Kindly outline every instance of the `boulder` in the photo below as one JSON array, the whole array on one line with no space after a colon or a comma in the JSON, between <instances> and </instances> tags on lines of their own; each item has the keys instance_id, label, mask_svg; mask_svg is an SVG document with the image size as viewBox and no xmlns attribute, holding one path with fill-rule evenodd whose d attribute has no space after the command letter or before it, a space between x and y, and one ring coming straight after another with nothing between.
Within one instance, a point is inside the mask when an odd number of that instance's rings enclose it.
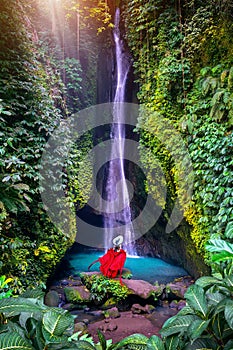
<instances>
[{"instance_id":1,"label":"boulder","mask_svg":"<svg viewBox=\"0 0 233 350\"><path fill-rule=\"evenodd\" d=\"M176 300L173 300L169 305L170 308L174 308L177 309L178 303Z\"/></svg>"},{"instance_id":2,"label":"boulder","mask_svg":"<svg viewBox=\"0 0 233 350\"><path fill-rule=\"evenodd\" d=\"M55 291L53 290L46 293L44 300L45 305L49 306L50 307L57 307L59 305L60 301L60 297L58 293Z\"/></svg>"},{"instance_id":3,"label":"boulder","mask_svg":"<svg viewBox=\"0 0 233 350\"><path fill-rule=\"evenodd\" d=\"M163 285L157 286L155 286L143 280L124 280L123 282L129 290L130 294L133 294L138 296L144 299L148 299L151 296L157 297L161 295L163 292L164 287Z\"/></svg>"},{"instance_id":4,"label":"boulder","mask_svg":"<svg viewBox=\"0 0 233 350\"><path fill-rule=\"evenodd\" d=\"M87 288L84 286L74 286L72 287L65 287L64 290L65 296L68 303L85 303L90 301L90 297L91 295Z\"/></svg>"},{"instance_id":5,"label":"boulder","mask_svg":"<svg viewBox=\"0 0 233 350\"><path fill-rule=\"evenodd\" d=\"M99 310L94 310L96 311L91 311L87 313L84 314L85 319L88 319L89 323L94 323L99 321L104 320L105 316L103 311Z\"/></svg>"},{"instance_id":6,"label":"boulder","mask_svg":"<svg viewBox=\"0 0 233 350\"><path fill-rule=\"evenodd\" d=\"M106 323L101 325L100 328L101 331L106 332L108 331L111 332L115 331L118 327L116 323L114 322L108 322Z\"/></svg>"},{"instance_id":7,"label":"boulder","mask_svg":"<svg viewBox=\"0 0 233 350\"><path fill-rule=\"evenodd\" d=\"M114 307L110 309L104 313L106 318L118 318L120 317L120 313L117 308L118 307Z\"/></svg>"},{"instance_id":8,"label":"boulder","mask_svg":"<svg viewBox=\"0 0 233 350\"><path fill-rule=\"evenodd\" d=\"M181 283L182 282L177 283L173 282L175 283L170 283L166 285L166 292L169 298L172 299L178 298L179 299L184 299L184 295L187 290L188 287Z\"/></svg>"},{"instance_id":9,"label":"boulder","mask_svg":"<svg viewBox=\"0 0 233 350\"><path fill-rule=\"evenodd\" d=\"M85 334L88 333L88 329L87 325L83 322L79 322L75 324L74 327L74 333L81 332L81 334Z\"/></svg>"},{"instance_id":10,"label":"boulder","mask_svg":"<svg viewBox=\"0 0 233 350\"><path fill-rule=\"evenodd\" d=\"M186 301L184 300L180 300L177 305L177 310L179 311L186 306Z\"/></svg>"},{"instance_id":11,"label":"boulder","mask_svg":"<svg viewBox=\"0 0 233 350\"><path fill-rule=\"evenodd\" d=\"M147 305L143 306L139 304L133 304L131 308L132 313L135 314L148 314L152 312L153 309L154 311L154 306L150 305Z\"/></svg>"},{"instance_id":12,"label":"boulder","mask_svg":"<svg viewBox=\"0 0 233 350\"><path fill-rule=\"evenodd\" d=\"M77 308L77 304L67 303L65 304L61 307L65 310L72 311L72 310L76 310Z\"/></svg>"}]
</instances>

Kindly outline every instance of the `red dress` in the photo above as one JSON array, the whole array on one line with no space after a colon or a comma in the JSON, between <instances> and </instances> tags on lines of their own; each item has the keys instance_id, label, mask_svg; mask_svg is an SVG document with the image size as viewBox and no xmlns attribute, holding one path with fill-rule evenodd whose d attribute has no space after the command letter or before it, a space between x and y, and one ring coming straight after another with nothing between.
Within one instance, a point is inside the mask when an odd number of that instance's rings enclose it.
<instances>
[{"instance_id":1,"label":"red dress","mask_svg":"<svg viewBox=\"0 0 233 350\"><path fill-rule=\"evenodd\" d=\"M116 251L115 252L113 248L110 248L105 255L101 257L98 259L101 265L100 270L103 274L103 275L107 277L112 278L116 277L119 271L120 271L121 274L126 258L126 252L122 249L119 250L121 251Z\"/></svg>"}]
</instances>

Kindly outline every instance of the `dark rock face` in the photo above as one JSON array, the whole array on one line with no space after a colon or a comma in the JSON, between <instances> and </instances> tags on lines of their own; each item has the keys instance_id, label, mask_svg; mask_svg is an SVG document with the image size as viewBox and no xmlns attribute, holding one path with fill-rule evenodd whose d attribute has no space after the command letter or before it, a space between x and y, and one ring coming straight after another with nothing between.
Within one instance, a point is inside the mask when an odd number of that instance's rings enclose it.
<instances>
[{"instance_id":1,"label":"dark rock face","mask_svg":"<svg viewBox=\"0 0 233 350\"><path fill-rule=\"evenodd\" d=\"M140 255L145 256L158 257L169 263L179 266L183 267L189 274L195 278L197 278L203 275L207 275L210 273L209 268L205 264L202 257L197 253L195 248L191 240L190 235L190 228L187 223L183 222L181 224L177 229L170 233L165 233L165 227L166 225L161 218L151 230L137 241L137 250Z\"/></svg>"}]
</instances>

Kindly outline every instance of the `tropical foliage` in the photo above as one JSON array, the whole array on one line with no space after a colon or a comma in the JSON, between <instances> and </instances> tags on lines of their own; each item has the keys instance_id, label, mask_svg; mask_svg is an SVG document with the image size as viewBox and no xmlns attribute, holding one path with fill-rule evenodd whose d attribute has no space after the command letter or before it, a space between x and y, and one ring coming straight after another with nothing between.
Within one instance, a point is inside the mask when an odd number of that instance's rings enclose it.
<instances>
[{"instance_id":1,"label":"tropical foliage","mask_svg":"<svg viewBox=\"0 0 233 350\"><path fill-rule=\"evenodd\" d=\"M233 46L232 1L125 0L113 2L95 0L63 1L56 13L50 11L51 2L40 0L40 7L36 0L30 1L1 0L0 65L0 135L1 141L0 156L0 239L2 251L0 266L0 347L26 349L172 349L232 349L233 321L233 278L233 248L232 241L233 209L232 188L233 62L232 58ZM97 66L99 45L104 40L106 46L111 44L110 35L102 36L105 30L112 27L110 11L120 3L122 8L127 40L134 59L134 71L139 88L138 97L150 113L139 116L138 129L143 125L140 136L140 144L151 150L149 159L142 154L142 161L146 166L149 174L147 188L156 197L158 188L153 183L158 159L165 176L168 197L160 203L164 210L164 217L167 221L177 197L181 199L186 221L190 226L190 234L185 236L178 228L178 233L185 242L191 255L194 249L212 266L212 275L199 278L186 292L187 306L165 323L161 331L162 338L154 336L148 338L140 334L132 335L115 344L109 344L100 332L98 345L92 340L73 333L73 319L68 312L55 308L47 308L42 301L43 294L39 291L27 292L18 298L11 298L12 292L22 293L28 286L44 285L46 280L73 241L74 232L70 235L66 235L52 223L43 206L40 194L40 159L48 139L60 122L84 107L97 103ZM93 138L91 132L76 143L60 174L64 179L62 186L71 206L74 202L79 208L86 202L90 172L81 164L88 149L92 147ZM194 189L191 202L187 207L185 200L185 193L178 181L182 160L173 158L154 130L159 129L158 118L169 122L183 138L192 162L194 177ZM114 283L100 276L88 281L94 299L102 299L109 294L119 300L126 297L127 293L119 283ZM76 174L81 173L86 184L80 189ZM61 160L57 157L54 164Z\"/></svg>"},{"instance_id":2,"label":"tropical foliage","mask_svg":"<svg viewBox=\"0 0 233 350\"><path fill-rule=\"evenodd\" d=\"M150 159L146 158L146 154L142 154L142 160L148 171L148 189L153 196L157 196L157 186L153 186L158 160L165 176L168 199L165 203L160 203L164 209L164 217L168 218L177 198L181 199L180 204L185 201L185 193L181 193L180 185L177 181L182 161L171 156L167 148L166 143L162 143L154 131L158 129L158 120L168 120L182 136L192 161L194 177L194 189L191 202L183 207L186 221L191 225L190 236L178 229L178 233L185 241L190 257L195 251L206 257L205 244L213 233L219 232L223 239L226 226L232 219L232 177L232 105L233 98L232 81L232 51L233 47L232 36L232 2L218 1L208 1L204 2L194 1L131 0L124 2L124 15L127 31L127 37L134 59L135 72L139 86L138 98L141 103L145 104L148 111L146 116L143 110L139 120L139 130L142 129L140 143L150 151Z\"/></svg>"},{"instance_id":3,"label":"tropical foliage","mask_svg":"<svg viewBox=\"0 0 233 350\"><path fill-rule=\"evenodd\" d=\"M43 285L73 241L76 234L75 230L65 234L52 223L45 210L39 192L44 190L39 186L41 156L49 137L61 121L80 109L96 103L96 91L94 79L96 75L96 32L104 17L106 28L110 20L107 6L103 1L99 13L97 2L90 9L84 1L82 7L77 10L86 16L80 16L80 39L79 52L74 50L74 39L77 33L74 24L77 12L75 8L61 8L56 11L52 13L48 2L41 1L39 8L37 1L23 1L19 2L2 0L1 5L1 12L0 17L2 28L0 35L0 130L1 145L0 178L0 227L1 235L0 239L2 250L0 266L1 272L13 278L12 289L21 293L27 286ZM83 196L75 184L75 176L74 167L79 168L80 156L76 162L69 161L69 172L73 181L71 190L64 179L64 187L71 204L74 196L81 204ZM93 14L93 28L87 28L87 17ZM57 17L56 21L63 20L65 25L54 27L54 16L55 12ZM103 18L97 21L98 14L104 13ZM90 40L84 39L83 32ZM91 136L87 142L89 146ZM66 172L61 175L65 178ZM59 162L58 158L53 162Z\"/></svg>"}]
</instances>

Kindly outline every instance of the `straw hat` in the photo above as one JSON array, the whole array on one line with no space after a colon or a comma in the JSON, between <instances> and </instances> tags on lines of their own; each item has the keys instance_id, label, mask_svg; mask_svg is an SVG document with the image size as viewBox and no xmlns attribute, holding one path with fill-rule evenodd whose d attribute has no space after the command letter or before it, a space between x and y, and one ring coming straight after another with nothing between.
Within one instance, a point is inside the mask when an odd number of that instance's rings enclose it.
<instances>
[{"instance_id":1,"label":"straw hat","mask_svg":"<svg viewBox=\"0 0 233 350\"><path fill-rule=\"evenodd\" d=\"M119 235L115 237L112 242L114 246L118 246L122 244L123 242L123 236L121 235Z\"/></svg>"}]
</instances>

